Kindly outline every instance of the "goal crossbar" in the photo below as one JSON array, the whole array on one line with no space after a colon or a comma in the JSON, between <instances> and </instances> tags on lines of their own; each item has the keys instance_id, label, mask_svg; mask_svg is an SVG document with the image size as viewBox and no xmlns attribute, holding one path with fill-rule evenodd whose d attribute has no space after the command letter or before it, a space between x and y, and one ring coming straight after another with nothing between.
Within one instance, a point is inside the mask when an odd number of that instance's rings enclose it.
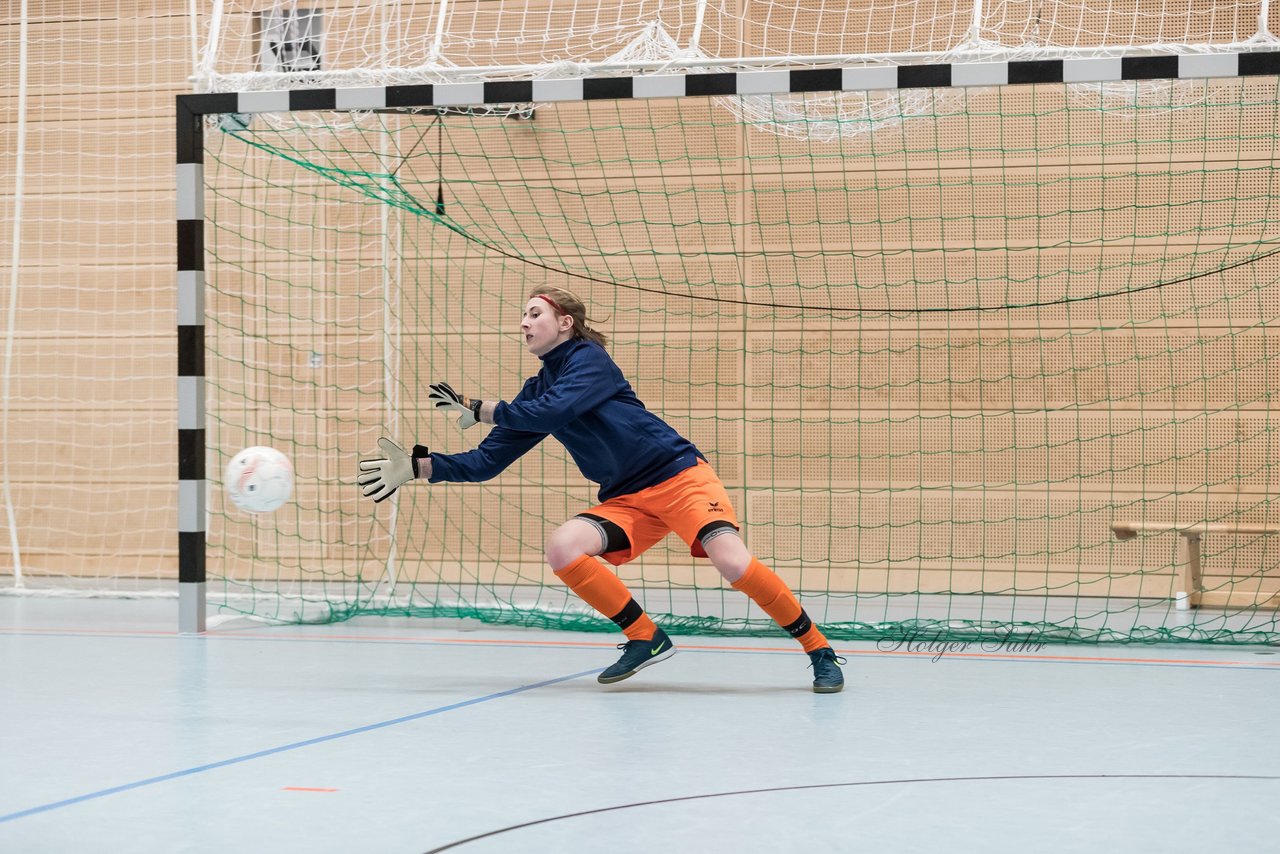
<instances>
[{"instance_id":1,"label":"goal crossbar","mask_svg":"<svg viewBox=\"0 0 1280 854\"><path fill-rule=\"evenodd\" d=\"M269 112L464 109L516 104L575 101L759 95L1037 84L1175 80L1280 75L1280 52L1267 50L1230 53L1076 58L990 62L802 68L774 67L758 70L526 80L498 80L449 83L189 94L178 96L176 105L178 413L178 571L181 633L198 633L206 631L206 473L204 209L204 132L206 117Z\"/></svg>"}]
</instances>

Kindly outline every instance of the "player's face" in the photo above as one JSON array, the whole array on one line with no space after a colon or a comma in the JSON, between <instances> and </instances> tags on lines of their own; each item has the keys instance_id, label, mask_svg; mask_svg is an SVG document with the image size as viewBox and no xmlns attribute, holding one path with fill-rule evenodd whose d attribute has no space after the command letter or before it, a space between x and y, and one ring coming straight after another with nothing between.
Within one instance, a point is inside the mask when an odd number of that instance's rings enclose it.
<instances>
[{"instance_id":1,"label":"player's face","mask_svg":"<svg viewBox=\"0 0 1280 854\"><path fill-rule=\"evenodd\" d=\"M572 320L568 316L560 315L545 301L535 296L526 303L521 325L521 333L528 349L533 354L540 357L571 337Z\"/></svg>"}]
</instances>

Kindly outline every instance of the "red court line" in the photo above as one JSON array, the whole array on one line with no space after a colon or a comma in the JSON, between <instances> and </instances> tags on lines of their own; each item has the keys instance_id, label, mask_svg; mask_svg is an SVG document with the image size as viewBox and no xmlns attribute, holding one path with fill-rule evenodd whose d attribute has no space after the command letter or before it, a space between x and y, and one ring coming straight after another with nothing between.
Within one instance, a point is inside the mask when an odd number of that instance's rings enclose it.
<instances>
[{"instance_id":1,"label":"red court line","mask_svg":"<svg viewBox=\"0 0 1280 854\"><path fill-rule=\"evenodd\" d=\"M287 786L280 789L283 791L308 792L321 792L325 793L330 792L335 792L340 791L336 788Z\"/></svg>"},{"instance_id":2,"label":"red court line","mask_svg":"<svg viewBox=\"0 0 1280 854\"><path fill-rule=\"evenodd\" d=\"M251 639L326 642L336 640L359 642L426 642L440 644L488 646L513 646L571 648L611 648L617 645L616 641L581 641L514 639L456 638L406 635L355 635L341 634L307 635L246 632L230 632L225 634L213 633L197 636L206 639ZM1280 668L1280 662L1203 659L1185 659L1060 655L1047 654L946 651L940 657L982 660L1055 661L1093 663L1116 663L1217 666L1221 667L1242 666L1253 668ZM83 635L131 635L189 637L170 630L94 630L67 628L42 628L10 629L0 628L0 634L33 633L49 633ZM793 653L797 650L794 646L752 646L690 643L683 641L678 645L681 649L711 651ZM938 650L872 650L837 648L842 656L932 658L940 656Z\"/></svg>"}]
</instances>

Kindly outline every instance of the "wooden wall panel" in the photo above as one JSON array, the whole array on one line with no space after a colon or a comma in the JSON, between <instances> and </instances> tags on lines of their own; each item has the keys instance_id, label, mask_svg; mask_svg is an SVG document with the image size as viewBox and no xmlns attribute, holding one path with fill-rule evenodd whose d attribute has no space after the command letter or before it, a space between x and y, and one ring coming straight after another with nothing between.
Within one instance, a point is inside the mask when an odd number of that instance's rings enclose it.
<instances>
[{"instance_id":1,"label":"wooden wall panel","mask_svg":"<svg viewBox=\"0 0 1280 854\"><path fill-rule=\"evenodd\" d=\"M99 406L84 400L85 408L75 411L15 408L9 412L7 439L10 448L5 471L12 481L30 486L33 497L52 478L87 491L111 492L117 484L127 487L154 487L164 499L157 505L168 506L168 496L162 486L174 477L177 467L177 448L172 439L177 428L175 413L170 406L162 409L121 409ZM67 455L61 464L51 463L50 454L53 450ZM118 464L117 459L129 459L129 465Z\"/></svg>"},{"instance_id":2,"label":"wooden wall panel","mask_svg":"<svg viewBox=\"0 0 1280 854\"><path fill-rule=\"evenodd\" d=\"M38 0L30 3L28 9L28 19L29 23L55 25L68 21L127 15L129 11L128 6L120 0ZM185 0L147 0L147 2L135 4L135 12L154 17L183 17L189 13L189 3ZM15 25L20 21L20 6L0 6L0 26Z\"/></svg>"},{"instance_id":3,"label":"wooden wall panel","mask_svg":"<svg viewBox=\"0 0 1280 854\"><path fill-rule=\"evenodd\" d=\"M1044 338L1032 332L902 332L849 334L831 333L750 333L747 342L747 406L764 411L798 407L887 410L897 407L926 412L1063 409L1195 411L1243 408L1269 409L1269 387L1277 376L1278 343L1263 330L1215 335L1128 329L1107 333L1067 333Z\"/></svg>"},{"instance_id":4,"label":"wooden wall panel","mask_svg":"<svg viewBox=\"0 0 1280 854\"><path fill-rule=\"evenodd\" d=\"M986 25L993 29L987 37L1004 44L1017 45L1032 37L1053 44L1088 47L1109 43L1134 41L1140 43L1157 41L1194 44L1233 41L1230 34L1242 34L1239 39L1247 38L1268 0L1249 0L1236 4L1222 4L1206 0L1198 0L1174 8L1164 7L1159 14L1148 14L1137 4L1113 4L1094 6L1086 4L1055 2L1046 7L1027 0L1007 0L999 5L1001 14Z\"/></svg>"},{"instance_id":5,"label":"wooden wall panel","mask_svg":"<svg viewBox=\"0 0 1280 854\"><path fill-rule=\"evenodd\" d=\"M68 417L92 419L93 413L103 410L173 411L176 380L176 334L166 336L19 338L14 341L10 410L68 413ZM126 458L113 456L110 464L123 465Z\"/></svg>"},{"instance_id":6,"label":"wooden wall panel","mask_svg":"<svg viewBox=\"0 0 1280 854\"><path fill-rule=\"evenodd\" d=\"M16 331L22 338L73 340L79 337L112 337L120 339L112 356L125 360L133 358L133 344L129 337L154 331L156 336L165 335L177 309L172 262L167 259L148 264L92 265L25 266L22 270L17 305Z\"/></svg>"},{"instance_id":7,"label":"wooden wall panel","mask_svg":"<svg viewBox=\"0 0 1280 854\"><path fill-rule=\"evenodd\" d=\"M745 55L755 55L762 45L770 55L831 55L835 54L943 51L957 47L964 41L973 18L973 6L951 0L927 0L914 6L908 15L885 14L887 10L871 4L815 4L784 0L780 3L769 0L748 0L741 7L746 23L742 39L750 47ZM716 50L732 49L723 37L715 45Z\"/></svg>"},{"instance_id":8,"label":"wooden wall panel","mask_svg":"<svg viewBox=\"0 0 1280 854\"><path fill-rule=\"evenodd\" d=\"M752 205L747 216L749 238L760 246L790 248L797 253L902 251L912 247L1017 251L1071 245L1212 245L1273 239L1280 225L1270 207L1277 193L1276 176L1268 161L1243 161L1210 172L1199 165L1103 168L1000 170L918 168L905 172L882 170L850 177L798 176L786 183L764 173L750 183ZM703 215L715 218L714 207Z\"/></svg>"},{"instance_id":9,"label":"wooden wall panel","mask_svg":"<svg viewBox=\"0 0 1280 854\"><path fill-rule=\"evenodd\" d=\"M172 100L168 116L112 118L89 122L72 118L41 120L31 116L27 129L25 164L25 193L32 195L54 194L60 196L123 191L152 191L172 194L174 182L174 158L172 147L156 144L173 136ZM16 152L16 123L0 123L0 151ZM0 158L0 185L9 193L16 168L16 157Z\"/></svg>"},{"instance_id":10,"label":"wooden wall panel","mask_svg":"<svg viewBox=\"0 0 1280 854\"><path fill-rule=\"evenodd\" d=\"M475 121L445 117L442 132L423 135L420 120L387 125L398 129L394 151L406 154L416 151L401 171L406 178L432 183L441 170L448 179L464 179L481 174L499 179L600 178L622 173L644 177L723 176L726 163L738 163L748 141L742 125L713 98L623 100L603 108L599 103L573 102L537 105L533 122L494 117ZM443 152L445 157L438 162L432 153ZM699 129L695 134L686 133L689 126Z\"/></svg>"},{"instance_id":11,"label":"wooden wall panel","mask_svg":"<svg viewBox=\"0 0 1280 854\"><path fill-rule=\"evenodd\" d=\"M14 507L21 548L39 554L70 556L98 551L106 554L129 555L153 554L170 549L176 552L176 502L168 500L167 489L161 491L156 482L113 482L98 484L82 473L14 484Z\"/></svg>"},{"instance_id":12,"label":"wooden wall panel","mask_svg":"<svg viewBox=\"0 0 1280 854\"><path fill-rule=\"evenodd\" d=\"M1168 97L1213 108L1127 111L1098 86L957 90L924 99L941 123L905 119L835 142L796 140L740 126L717 99L540 107L534 122L444 120L445 157L419 122L389 120L391 147L409 155L398 177L427 210L443 171L448 212L517 258L496 255L399 210L389 217L401 262L385 266L379 203L212 132L205 137L228 165L260 176L259 190L210 191L209 389L226 404L210 409L211 558L230 573L380 578L381 563L367 559L382 523L352 485L355 458L385 433L452 451L472 446L486 427L463 434L424 405L427 383L446 378L474 395L510 397L536 365L512 334L531 282L563 283L601 310L615 356L643 400L706 451L734 492L752 546L796 586L866 591L930 591L1169 596L1177 560L1169 542L1113 545L1106 531L1113 505L1171 520L1193 499L1210 518L1265 522L1278 454L1270 397L1280 360L1269 324L1280 312L1279 261L1270 257L1222 274L1189 278L1251 257L1249 241L1274 240L1277 138L1275 77L1175 84ZM40 2L32 28L26 194L9 444L30 452L9 464L34 572L172 574L174 554L173 101L189 71L187 3L169 0L123 16L115 4ZM400 547L413 573L458 584L553 582L537 553L543 533L595 500L561 449L549 442L493 484L416 487L401 516ZM929 26L871 31L848 9L837 28L804 4L746 3L746 40L815 53L833 50L949 47L968 22L945 3L928 5ZM299 468L298 500L266 521L223 507L220 467L243 444L281 445ZM1205 563L1210 585L1275 593L1273 548L1262 541L1216 545ZM0 31L0 222L13 216L16 27L5 9ZM633 582L717 584L673 539L622 574ZM1017 311L899 315L780 311L715 299L874 309L1072 301ZM402 282L396 415L383 402L384 287ZM729 55L741 51L736 22L714 10L705 23L706 44ZM354 168L342 148L370 142L360 130L324 137L326 166ZM252 17L242 13L227 22L227 37L246 48L222 70L248 70ZM505 27L492 2L454 5L454 21ZM42 466L97 448L92 460L47 486ZM507 61L548 46L510 42L477 62ZM821 119L834 100L777 98ZM576 276L521 264L530 247ZM1152 38L1189 23L1169 14L1149 21ZM369 46L351 39L333 61L355 63ZM684 3L665 12L672 34L688 29ZM423 34L435 6L424 2L407 15ZM1214 32L1233 24L1207 14L1190 22ZM546 13L546 3L522 9L526 23ZM838 106L856 111L861 94L848 93ZM1088 26L1122 23L1089 12ZM330 28L352 24L335 9Z\"/></svg>"},{"instance_id":13,"label":"wooden wall panel","mask_svg":"<svg viewBox=\"0 0 1280 854\"><path fill-rule=\"evenodd\" d=\"M28 96L61 96L85 91L128 92L153 88L156 79L180 85L191 71L190 21L185 14L153 14L140 4L138 16L121 16L118 3L111 11L94 15L83 10L62 20L37 19L28 26L28 65L39 72L28 76ZM3 81L7 92L16 92L19 45L16 23L5 27L6 37L0 40L0 68L9 69Z\"/></svg>"},{"instance_id":14,"label":"wooden wall panel","mask_svg":"<svg viewBox=\"0 0 1280 854\"><path fill-rule=\"evenodd\" d=\"M101 265L126 266L144 263L172 261L174 228L172 224L173 192L157 189L148 191L117 187L91 193L32 195L24 200L22 238L24 267ZM0 214L12 222L11 199L4 199ZM130 211L127 217L121 216L122 211Z\"/></svg>"},{"instance_id":15,"label":"wooden wall panel","mask_svg":"<svg viewBox=\"0 0 1280 854\"><path fill-rule=\"evenodd\" d=\"M1011 329L1054 333L1069 329L1135 326L1140 328L1221 331L1254 327L1258 316L1280 316L1280 289L1269 284L1280 278L1280 257L1265 246L1106 247L1095 245L1020 252L925 251L899 254L794 256L785 254L750 257L746 266L750 288L745 298L756 303L774 302L798 309L749 308L752 327L770 324L778 330L828 329L834 324L860 332L901 327L909 314L911 327L938 330ZM1001 306L1032 306L1004 310Z\"/></svg>"},{"instance_id":16,"label":"wooden wall panel","mask_svg":"<svg viewBox=\"0 0 1280 854\"><path fill-rule=\"evenodd\" d=\"M1016 483L1049 492L1181 494L1193 492L1240 497L1252 503L1267 497L1280 473L1280 438L1267 411L1223 413L1095 412L948 413L943 415L862 412L858 421L832 417L801 421L783 418L749 420L746 425L747 483L752 487L862 490L919 487L942 489L1006 488Z\"/></svg>"},{"instance_id":17,"label":"wooden wall panel","mask_svg":"<svg viewBox=\"0 0 1280 854\"><path fill-rule=\"evenodd\" d=\"M866 172L922 167L948 167L970 162L975 168L1123 164L1210 164L1275 158L1278 133L1274 113L1264 106L1275 101L1277 81L1273 76L1176 82L1155 91L1155 106L1132 108L1133 90L1125 84L1040 85L895 92L845 93L835 102L823 95L805 95L804 100L774 96L781 106L813 122L840 116L873 128L875 133L849 134L825 142L753 130L745 138L752 158L776 158L782 170L792 172Z\"/></svg>"},{"instance_id":18,"label":"wooden wall panel","mask_svg":"<svg viewBox=\"0 0 1280 854\"><path fill-rule=\"evenodd\" d=\"M750 490L743 520L757 554L788 568L832 566L833 583L857 581L859 591L998 593L1065 596L1096 595L1168 597L1177 561L1174 543L1147 539L1144 546L1117 542L1108 534L1117 499L1132 501L1132 512L1144 512L1147 518L1170 520L1179 512L1207 513L1209 518L1239 519L1243 523L1276 524L1275 511L1262 499L1244 505L1228 497L1144 499L1139 495L1062 495L1045 489L1010 489L971 491L947 489L857 492ZM1242 537L1239 548L1219 557L1211 574L1216 578L1254 575L1276 565L1277 551L1264 537ZM878 587L869 570L881 570Z\"/></svg>"}]
</instances>

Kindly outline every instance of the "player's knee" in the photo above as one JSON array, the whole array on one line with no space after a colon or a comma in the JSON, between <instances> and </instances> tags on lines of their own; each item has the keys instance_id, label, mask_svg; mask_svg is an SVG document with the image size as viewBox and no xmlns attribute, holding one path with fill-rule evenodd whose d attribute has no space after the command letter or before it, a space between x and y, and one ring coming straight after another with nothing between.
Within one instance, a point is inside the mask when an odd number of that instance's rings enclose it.
<instances>
[{"instance_id":1,"label":"player's knee","mask_svg":"<svg viewBox=\"0 0 1280 854\"><path fill-rule=\"evenodd\" d=\"M745 574L752 558L735 527L726 523L711 523L700 531L698 537L713 564L723 577L732 582L737 580Z\"/></svg>"},{"instance_id":2,"label":"player's knee","mask_svg":"<svg viewBox=\"0 0 1280 854\"><path fill-rule=\"evenodd\" d=\"M545 552L546 560L553 570L558 571L563 569L584 553L580 548L576 547L572 541L564 537L557 537L558 532L552 534L546 545Z\"/></svg>"},{"instance_id":3,"label":"player's knee","mask_svg":"<svg viewBox=\"0 0 1280 854\"><path fill-rule=\"evenodd\" d=\"M592 527L576 520L571 520L553 531L546 542L545 553L548 564L556 571L563 569L584 555L597 555L600 550L599 535Z\"/></svg>"}]
</instances>

